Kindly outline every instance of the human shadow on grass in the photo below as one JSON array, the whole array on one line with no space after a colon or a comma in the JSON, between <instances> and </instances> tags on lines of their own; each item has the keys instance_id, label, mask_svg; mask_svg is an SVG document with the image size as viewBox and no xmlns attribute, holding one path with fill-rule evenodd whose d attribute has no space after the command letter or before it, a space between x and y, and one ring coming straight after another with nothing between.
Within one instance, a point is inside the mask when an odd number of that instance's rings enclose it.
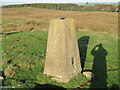
<instances>
[{"instance_id":1,"label":"human shadow on grass","mask_svg":"<svg viewBox=\"0 0 120 90\"><path fill-rule=\"evenodd\" d=\"M94 57L93 63L92 72L95 76L91 79L90 89L95 88L107 88L107 68L106 61L106 57L108 53L107 52L103 46L102 44L98 44L100 45L96 45L92 50L91 53Z\"/></svg>"},{"instance_id":2,"label":"human shadow on grass","mask_svg":"<svg viewBox=\"0 0 120 90\"><path fill-rule=\"evenodd\" d=\"M50 84L42 84L44 85L40 84L36 84L34 88L34 89L41 88L47 88L45 89L50 88L53 90L60 90L58 89L67 90L63 87Z\"/></svg>"},{"instance_id":3,"label":"human shadow on grass","mask_svg":"<svg viewBox=\"0 0 120 90\"><path fill-rule=\"evenodd\" d=\"M82 71L83 73L85 64L86 59L87 49L89 41L90 36L89 38L89 36L85 36L81 37L78 41L78 45L79 49L80 59Z\"/></svg>"}]
</instances>

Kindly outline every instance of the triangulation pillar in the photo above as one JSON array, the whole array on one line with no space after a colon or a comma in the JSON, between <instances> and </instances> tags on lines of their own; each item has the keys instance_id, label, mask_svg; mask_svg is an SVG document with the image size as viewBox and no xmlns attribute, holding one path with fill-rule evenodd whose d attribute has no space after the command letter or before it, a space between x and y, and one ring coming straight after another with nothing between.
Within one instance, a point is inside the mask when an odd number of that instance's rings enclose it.
<instances>
[{"instance_id":1,"label":"triangulation pillar","mask_svg":"<svg viewBox=\"0 0 120 90\"><path fill-rule=\"evenodd\" d=\"M49 31L48 35L47 48L46 53L46 57L44 69L44 74L51 76L53 76L53 79L59 82L68 82L70 79L71 78L75 76L79 73L81 72L80 56L79 55L78 45L76 37L76 31L74 26L74 22L73 19L54 19L50 21Z\"/></svg>"}]
</instances>

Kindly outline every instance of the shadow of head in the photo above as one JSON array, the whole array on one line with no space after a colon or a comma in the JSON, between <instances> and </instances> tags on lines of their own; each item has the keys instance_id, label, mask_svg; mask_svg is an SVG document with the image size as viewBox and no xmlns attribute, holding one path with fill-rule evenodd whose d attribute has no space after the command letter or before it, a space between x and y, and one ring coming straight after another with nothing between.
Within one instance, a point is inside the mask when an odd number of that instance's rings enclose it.
<instances>
[{"instance_id":1,"label":"shadow of head","mask_svg":"<svg viewBox=\"0 0 120 90\"><path fill-rule=\"evenodd\" d=\"M91 54L96 57L101 58L105 57L105 55L106 57L108 53L107 52L103 46L102 44L99 44L97 45L92 49Z\"/></svg>"}]
</instances>

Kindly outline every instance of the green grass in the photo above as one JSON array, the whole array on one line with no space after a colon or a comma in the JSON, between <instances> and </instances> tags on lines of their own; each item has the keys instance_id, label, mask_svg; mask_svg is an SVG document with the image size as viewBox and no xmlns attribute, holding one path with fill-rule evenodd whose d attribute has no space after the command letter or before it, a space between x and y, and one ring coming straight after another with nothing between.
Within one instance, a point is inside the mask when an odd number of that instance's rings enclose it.
<instances>
[{"instance_id":1,"label":"green grass","mask_svg":"<svg viewBox=\"0 0 120 90\"><path fill-rule=\"evenodd\" d=\"M65 88L73 88L77 87L90 80L90 79L80 74L77 76L73 78L67 83L59 83L55 81L52 81L50 78L43 74L45 57L46 53L46 48L48 31L35 31L33 32L26 32L6 33L5 37L4 35L3 38L3 47L2 66L4 72L6 76L6 77L3 82L4 86L13 86L17 88L32 88L36 87L36 83L39 84L49 84L59 86L61 86ZM118 69L118 44L118 40L107 33L91 32L92 33L77 31L77 37L78 41L81 37L87 36L89 37L89 41L87 49L85 65L84 69L87 70L92 70L93 68L94 61L94 57L91 53L91 52L95 46L101 43L103 47L107 52L108 53L105 59L106 61L106 67L101 67L100 64L99 60L97 64L99 68L98 70L96 68L95 73L99 77L103 74L101 71L101 73L98 71L102 70L101 68L106 68L107 78L106 76L107 82L106 80L108 88L109 87L113 86L118 85L118 70L114 70L114 69ZM88 82L87 84L81 87L82 88L89 88L91 83L95 84L94 83L94 82ZM96 79L95 82L95 83L101 82ZM81 53L84 52L86 51L81 51Z\"/></svg>"}]
</instances>

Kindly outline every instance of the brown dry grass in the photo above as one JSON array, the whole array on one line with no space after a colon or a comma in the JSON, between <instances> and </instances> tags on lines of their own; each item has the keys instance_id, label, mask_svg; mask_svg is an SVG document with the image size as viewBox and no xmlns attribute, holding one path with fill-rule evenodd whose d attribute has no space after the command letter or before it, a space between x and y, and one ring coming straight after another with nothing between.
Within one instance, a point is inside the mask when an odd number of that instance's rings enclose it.
<instances>
[{"instance_id":1,"label":"brown dry grass","mask_svg":"<svg viewBox=\"0 0 120 90\"><path fill-rule=\"evenodd\" d=\"M72 18L74 19L76 28L81 30L92 31L108 32L113 33L117 33L118 29L118 13L106 12L87 12L71 11L64 11L56 10L44 9L36 8L25 7L21 8L6 8L2 9L3 13L2 12L3 16L3 22L5 18L18 18L25 19L21 22L25 24L17 25L17 29L24 27L28 25L34 28L34 30L48 30L49 24L49 20L52 19L61 17ZM6 29L6 28L8 29L9 27L5 27L5 29L3 26L3 30L5 33ZM6 22L5 24L7 24Z\"/></svg>"}]
</instances>

